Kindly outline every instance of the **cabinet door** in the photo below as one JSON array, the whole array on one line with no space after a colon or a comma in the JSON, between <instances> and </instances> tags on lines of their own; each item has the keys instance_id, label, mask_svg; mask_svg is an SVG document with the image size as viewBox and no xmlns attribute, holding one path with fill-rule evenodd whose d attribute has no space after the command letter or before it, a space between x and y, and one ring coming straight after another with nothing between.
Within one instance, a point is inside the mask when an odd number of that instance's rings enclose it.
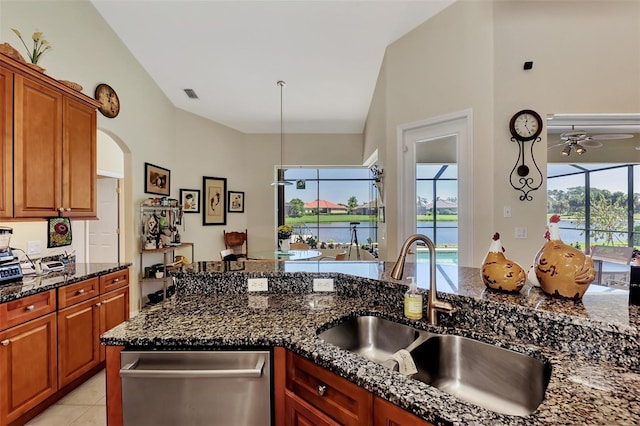
<instances>
[{"instance_id":1,"label":"cabinet door","mask_svg":"<svg viewBox=\"0 0 640 426\"><path fill-rule=\"evenodd\" d=\"M420 426L432 426L432 424L393 404L379 397L374 397L374 426L401 426L405 425Z\"/></svg>"},{"instance_id":2,"label":"cabinet door","mask_svg":"<svg viewBox=\"0 0 640 426\"><path fill-rule=\"evenodd\" d=\"M12 217L13 213L13 140L13 73L7 70L0 68L0 167L3 167L0 171L0 218L7 218Z\"/></svg>"},{"instance_id":3,"label":"cabinet door","mask_svg":"<svg viewBox=\"0 0 640 426\"><path fill-rule=\"evenodd\" d=\"M69 98L64 97L63 118L62 200L63 214L68 217L96 217L96 152L97 146L96 109Z\"/></svg>"},{"instance_id":4,"label":"cabinet door","mask_svg":"<svg viewBox=\"0 0 640 426\"><path fill-rule=\"evenodd\" d=\"M338 376L308 360L287 350L286 355L286 388L311 405L341 424L357 426L362 425L370 425L372 421L373 402L372 394L343 378Z\"/></svg>"},{"instance_id":5,"label":"cabinet door","mask_svg":"<svg viewBox=\"0 0 640 426\"><path fill-rule=\"evenodd\" d=\"M100 362L99 339L99 298L94 298L62 310L58 311L58 362L59 388L63 387L95 366Z\"/></svg>"},{"instance_id":6,"label":"cabinet door","mask_svg":"<svg viewBox=\"0 0 640 426\"><path fill-rule=\"evenodd\" d=\"M127 286L102 295L100 299L100 330L99 334L101 334L129 319L129 310L130 306L129 299L129 287ZM105 348L100 344L100 359L102 362L105 358Z\"/></svg>"},{"instance_id":7,"label":"cabinet door","mask_svg":"<svg viewBox=\"0 0 640 426\"><path fill-rule=\"evenodd\" d=\"M339 424L306 402L289 391L285 391L285 417L284 426L338 426Z\"/></svg>"},{"instance_id":8,"label":"cabinet door","mask_svg":"<svg viewBox=\"0 0 640 426\"><path fill-rule=\"evenodd\" d=\"M56 316L54 312L39 318L9 329L0 333L0 424L5 425L15 420L23 414L56 392L57 388L56 371Z\"/></svg>"},{"instance_id":9,"label":"cabinet door","mask_svg":"<svg viewBox=\"0 0 640 426\"><path fill-rule=\"evenodd\" d=\"M63 96L48 87L16 74L14 80L14 217L48 217L57 216L62 200L61 188L62 176L62 110Z\"/></svg>"}]
</instances>

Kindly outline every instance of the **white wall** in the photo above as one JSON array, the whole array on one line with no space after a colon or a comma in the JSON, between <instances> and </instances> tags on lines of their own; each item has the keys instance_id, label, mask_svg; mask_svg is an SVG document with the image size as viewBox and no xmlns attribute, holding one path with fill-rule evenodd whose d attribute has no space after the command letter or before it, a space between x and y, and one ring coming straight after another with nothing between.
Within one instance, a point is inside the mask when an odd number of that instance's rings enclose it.
<instances>
[{"instance_id":1,"label":"white wall","mask_svg":"<svg viewBox=\"0 0 640 426\"><path fill-rule=\"evenodd\" d=\"M50 77L77 82L84 87L82 92L91 97L98 83L107 83L115 89L121 102L121 111L114 120L98 115L98 128L114 139L124 153L124 190L125 244L124 261L134 263L132 294L132 310L137 304L137 276L139 265L139 203L152 195L144 193L144 163L148 162L171 170L171 197L178 198L180 188L201 189L203 176L227 177L229 190L245 191L245 214L228 214L226 226L202 226L202 215L185 215L186 228L182 240L195 242L196 260L217 259L223 246L222 229L250 229L253 247L273 247L275 191L269 184L273 179L274 166L280 163L279 135L248 135L175 108L87 0L67 1L40 1L0 0L0 41L9 43L21 51L21 44L10 28L18 28L28 38L34 30L42 31L53 48L42 57L41 63ZM358 135L287 135L287 154L290 160L307 164L349 164L358 165L362 163L362 137ZM24 249L28 240L41 239L46 249L46 221L33 222L11 222L14 232L13 244ZM84 252L84 221L73 221L74 246L79 254Z\"/></svg>"},{"instance_id":2,"label":"white wall","mask_svg":"<svg viewBox=\"0 0 640 426\"><path fill-rule=\"evenodd\" d=\"M457 2L388 48L381 75L369 114L365 134L365 156L376 148L383 153L389 188L398 184L394 170L396 145L395 129L398 125L469 108L473 109L473 134L475 161L473 166L474 222L473 266L480 265L495 231L500 232L508 256L527 267L542 244L546 218L546 187L532 193L533 201L519 201L519 194L508 183L508 177L517 157L517 148L510 140L508 125L510 117L519 110L529 108L536 110L544 117L550 113L607 112L640 112L640 2L612 1L577 2L573 1L462 1ZM386 199L387 229L395 229L397 218L395 193L389 192ZM546 136L545 132L535 152L542 170L546 174ZM528 227L529 238L516 240L514 236L515 227ZM512 218L502 218L504 204L512 206ZM523 62L534 60L534 69L523 71ZM397 242L389 231L388 246L393 251ZM384 142L379 134L384 131L389 142Z\"/></svg>"},{"instance_id":3,"label":"white wall","mask_svg":"<svg viewBox=\"0 0 640 426\"><path fill-rule=\"evenodd\" d=\"M473 148L475 156L473 181L465 184L483 183L475 187L476 191L473 222L476 229L480 229L491 220L491 210L485 207L493 204L493 156L493 121L492 11L491 2L457 2L387 48L382 71L384 82L379 79L371 109L369 113L365 134L366 157L373 149L378 148L385 173L386 228L382 234L386 238L381 245L381 257L390 260L395 259L398 247L407 235L397 236L398 212L402 210L398 205L398 182L396 170L397 150L396 132L399 125L457 112L472 108L474 121ZM478 243L478 236L476 231L474 253L480 252L484 245Z\"/></svg>"}]
</instances>

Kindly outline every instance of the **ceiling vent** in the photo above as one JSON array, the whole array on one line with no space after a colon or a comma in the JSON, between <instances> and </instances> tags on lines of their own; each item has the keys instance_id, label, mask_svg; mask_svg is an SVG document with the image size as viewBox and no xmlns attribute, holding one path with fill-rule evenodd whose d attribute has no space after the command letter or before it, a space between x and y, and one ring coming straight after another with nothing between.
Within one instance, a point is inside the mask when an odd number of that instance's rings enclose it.
<instances>
[{"instance_id":1,"label":"ceiling vent","mask_svg":"<svg viewBox=\"0 0 640 426\"><path fill-rule=\"evenodd\" d=\"M188 98L193 99L199 99L197 95L193 89L184 89L184 91L188 97Z\"/></svg>"}]
</instances>

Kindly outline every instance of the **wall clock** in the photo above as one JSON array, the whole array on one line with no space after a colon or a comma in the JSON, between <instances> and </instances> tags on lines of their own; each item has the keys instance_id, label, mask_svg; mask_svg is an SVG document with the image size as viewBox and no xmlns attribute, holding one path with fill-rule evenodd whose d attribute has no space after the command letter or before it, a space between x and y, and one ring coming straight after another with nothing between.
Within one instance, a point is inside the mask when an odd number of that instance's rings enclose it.
<instances>
[{"instance_id":1,"label":"wall clock","mask_svg":"<svg viewBox=\"0 0 640 426\"><path fill-rule=\"evenodd\" d=\"M536 111L525 109L527 110L522 110L513 115L510 121L509 128L511 133L514 138L520 141L529 141L538 137L542 131L543 125L540 115Z\"/></svg>"},{"instance_id":2,"label":"wall clock","mask_svg":"<svg viewBox=\"0 0 640 426\"><path fill-rule=\"evenodd\" d=\"M521 201L531 201L532 198L529 193L540 188L543 180L542 173L536 162L534 155L534 144L541 140L540 135L543 128L543 124L542 119L538 113L530 109L526 109L518 112L513 115L509 123L509 129L512 136L511 141L517 143L519 152L518 157L509 177L509 181L512 187L522 193L519 197ZM532 170L525 162L526 153L525 150L525 142L531 142L530 157L530 162L535 168L535 172L531 174Z\"/></svg>"},{"instance_id":3,"label":"wall clock","mask_svg":"<svg viewBox=\"0 0 640 426\"><path fill-rule=\"evenodd\" d=\"M107 84L102 83L97 86L95 90L95 99L102 103L98 110L106 117L111 118L115 118L119 114L120 108L120 104L119 99L114 89Z\"/></svg>"}]
</instances>

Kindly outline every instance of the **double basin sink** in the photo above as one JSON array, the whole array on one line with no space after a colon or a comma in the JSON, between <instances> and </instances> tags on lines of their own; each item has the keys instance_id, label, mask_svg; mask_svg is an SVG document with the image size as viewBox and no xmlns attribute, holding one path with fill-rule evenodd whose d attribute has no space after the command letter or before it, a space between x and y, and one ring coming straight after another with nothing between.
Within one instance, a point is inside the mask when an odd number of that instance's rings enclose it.
<instances>
[{"instance_id":1,"label":"double basin sink","mask_svg":"<svg viewBox=\"0 0 640 426\"><path fill-rule=\"evenodd\" d=\"M403 349L409 352L418 372L409 376L465 401L502 414L521 416L526 416L535 411L542 401L550 378L551 364L524 354L457 335L435 334L406 325L374 316L360 316L346 320L318 334L320 339L392 369L397 369L398 363L392 358L396 352Z\"/></svg>"}]
</instances>

